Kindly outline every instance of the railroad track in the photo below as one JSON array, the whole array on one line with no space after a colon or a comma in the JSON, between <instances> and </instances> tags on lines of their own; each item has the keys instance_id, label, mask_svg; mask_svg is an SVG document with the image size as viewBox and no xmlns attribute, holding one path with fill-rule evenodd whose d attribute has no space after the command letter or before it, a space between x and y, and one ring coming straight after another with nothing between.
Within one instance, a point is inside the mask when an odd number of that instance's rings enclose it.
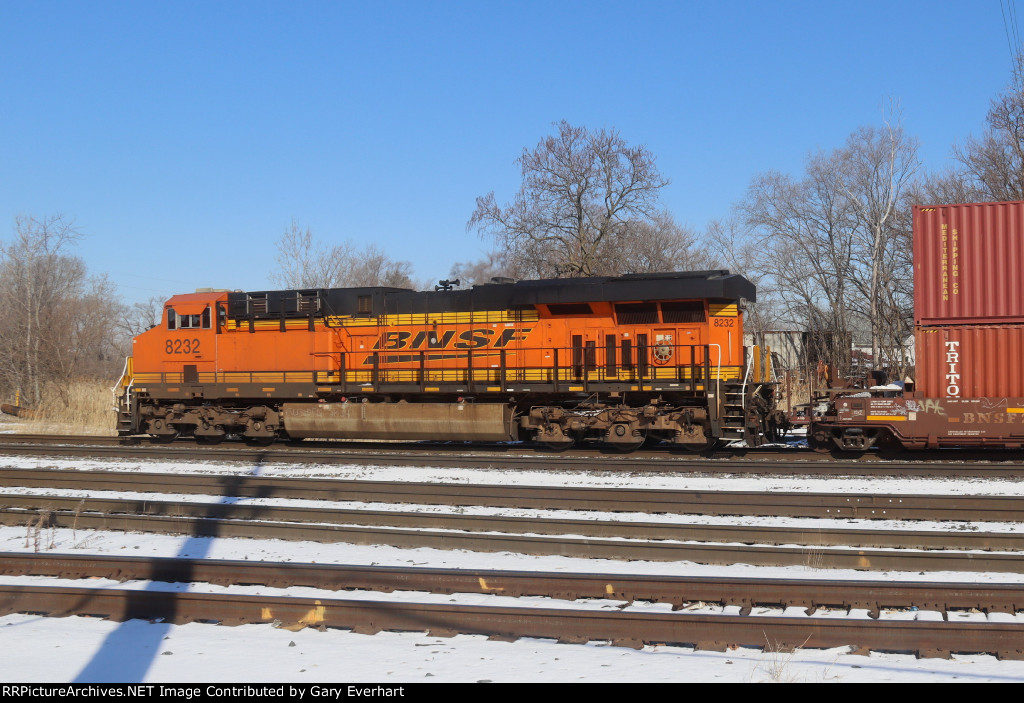
<instances>
[{"instance_id":1,"label":"railroad track","mask_svg":"<svg viewBox=\"0 0 1024 703\"><path fill-rule=\"evenodd\" d=\"M328 529L317 535L318 526L361 526L525 535L577 535L594 538L616 538L649 541L690 541L774 545L797 544L819 547L834 546L945 550L1024 550L1024 533L957 531L920 531L838 528L767 527L626 521L388 511L310 507L298 507L144 499L64 497L44 495L0 494L0 524L24 523L27 516L50 514L51 518L40 526L68 526L68 518L78 518L79 524L111 525L131 517L131 526L146 532L168 530L176 533L192 524L200 534L219 534L222 529L253 528L246 536L303 540L312 534L314 541L332 541L335 531ZM147 527L151 518L175 518L171 521L152 521L153 527Z\"/></svg>"},{"instance_id":2,"label":"railroad track","mask_svg":"<svg viewBox=\"0 0 1024 703\"><path fill-rule=\"evenodd\" d=\"M893 532L877 529L815 529L466 515L453 510L436 513L253 505L237 498L286 498L508 508L595 510L685 514L1021 521L1022 497L920 496L643 490L357 481L254 476L0 468L0 486L86 492L86 496L0 494L0 524L26 525L37 534L48 528L150 531L196 536L277 538L315 541L615 559L901 571L978 571L1024 573L1024 534L967 530ZM15 557L0 555L2 573L167 581L378 590L406 590L622 601L617 605L553 608L464 605L171 592L157 585L141 590L7 585L0 588L0 612L77 613L120 619L139 617L181 622L269 622L284 626L340 627L363 632L409 630L443 634L485 634L496 638L553 637L565 641L601 640L631 646L666 642L716 650L735 645L775 648L852 646L861 651L894 650L941 656L957 652L988 652L1003 658L1024 658L1024 624L979 620L968 611L1014 614L1024 610L1022 586L757 579L711 579L347 567L304 564L258 564L199 560L136 560L25 554ZM157 491L219 497L218 502L95 496L98 490L151 493ZM760 608L863 609L865 614L840 617L775 616ZM886 607L934 612L936 621L886 618ZM696 603L712 603L738 613L694 613L689 610ZM684 612L652 612L644 603L668 603Z\"/></svg>"},{"instance_id":3,"label":"railroad track","mask_svg":"<svg viewBox=\"0 0 1024 703\"><path fill-rule=\"evenodd\" d=\"M749 615L753 607L804 608L811 614L819 608L864 609L871 618L878 619L883 609L900 608L936 611L947 621L955 611L977 610L986 613L1024 611L1024 584L974 584L954 582L900 582L869 580L777 579L661 576L603 573L577 573L310 564L229 560L0 552L0 574L12 576L46 576L67 579L141 580L174 583L206 583L222 586L245 584L281 588L301 586L325 590L410 591L444 594L485 594L515 597L538 596L564 600L599 599L669 603L675 611L696 603L738 607L740 615Z\"/></svg>"},{"instance_id":4,"label":"railroad track","mask_svg":"<svg viewBox=\"0 0 1024 703\"><path fill-rule=\"evenodd\" d=\"M151 587L145 590L127 589L0 585L0 613L31 612L57 616L77 614L103 617L118 621L133 618L160 619L176 623L199 621L225 624L268 623L287 628L334 627L369 633L385 630L427 631L431 635L480 634L494 638L549 637L568 642L609 641L617 645L672 644L717 650L740 646L780 648L850 646L858 651L881 650L913 651L922 656L947 656L958 652L990 653L1004 659L1024 659L1024 624L957 621L956 608L973 608L1011 613L1021 609L1023 587L1004 585L976 587L959 584L896 584L879 582L779 581L650 577L615 574L566 574L298 565L206 560L96 558L59 555L0 554L3 574L58 576L64 578L160 579L166 582L238 583L378 590L412 589L448 593L482 593L508 595L536 595L575 600L590 598L625 602L600 609L484 606L183 592ZM738 615L667 612L631 612L625 608L635 601L671 602L675 612L695 602L741 607ZM887 620L879 616L888 603L933 609L941 613L944 621ZM871 608L870 617L811 618L818 607ZM806 607L807 616L752 616L753 607Z\"/></svg>"},{"instance_id":5,"label":"railroad track","mask_svg":"<svg viewBox=\"0 0 1024 703\"><path fill-rule=\"evenodd\" d=\"M201 446L185 441L169 445L134 443L115 437L0 435L0 454L13 455L82 458L236 462L253 463L299 463L488 468L578 471L697 473L765 475L784 474L842 476L935 476L1020 477L1024 472L1019 453L954 450L889 454L869 453L855 460L840 453L825 455L805 450L770 448L721 450L705 455L681 454L669 449L638 451L626 457L605 448L585 448L552 455L538 449L512 444L484 444L381 442L305 442L257 448L231 442L216 446Z\"/></svg>"},{"instance_id":6,"label":"railroad track","mask_svg":"<svg viewBox=\"0 0 1024 703\"><path fill-rule=\"evenodd\" d=\"M0 468L0 487L25 487L87 491L160 492L243 498L273 498L457 506L480 506L529 509L710 515L740 515L780 517L985 521L1024 521L1024 496L968 496L784 492L694 491L677 490L429 483L423 482L322 479L264 476L156 473Z\"/></svg>"},{"instance_id":7,"label":"railroad track","mask_svg":"<svg viewBox=\"0 0 1024 703\"><path fill-rule=\"evenodd\" d=\"M50 496L0 495L7 507L0 509L0 524L43 530L50 528L89 529L187 535L194 537L236 537L393 546L399 548L431 548L622 560L687 561L703 564L741 564L896 571L918 570L982 571L1024 573L1024 535L1009 533L940 532L934 531L833 530L575 520L549 520L385 511L341 511L240 505L233 503L188 503L176 501L71 498ZM940 551L952 549L997 550L1005 551ZM862 545L887 547L869 550ZM546 532L557 537L536 536Z\"/></svg>"}]
</instances>

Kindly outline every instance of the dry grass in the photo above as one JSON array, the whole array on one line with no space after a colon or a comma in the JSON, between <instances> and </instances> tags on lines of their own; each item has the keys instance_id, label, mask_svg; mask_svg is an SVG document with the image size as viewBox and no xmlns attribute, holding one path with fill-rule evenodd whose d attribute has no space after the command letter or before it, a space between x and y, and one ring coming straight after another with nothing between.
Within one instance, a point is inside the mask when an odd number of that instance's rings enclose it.
<instances>
[{"instance_id":1,"label":"dry grass","mask_svg":"<svg viewBox=\"0 0 1024 703\"><path fill-rule=\"evenodd\" d=\"M71 383L61 394L54 387L44 390L44 400L34 409L34 418L17 422L13 428L16 432L39 434L66 434L111 435L115 434L116 415L113 411L113 402L109 382L97 381L79 381Z\"/></svg>"},{"instance_id":2,"label":"dry grass","mask_svg":"<svg viewBox=\"0 0 1024 703\"><path fill-rule=\"evenodd\" d=\"M812 391L811 385L805 381L803 382L791 381L789 389L790 392L787 400L785 383L780 381L779 388L779 400L778 407L782 409L787 409L800 404L808 403L810 399Z\"/></svg>"}]
</instances>

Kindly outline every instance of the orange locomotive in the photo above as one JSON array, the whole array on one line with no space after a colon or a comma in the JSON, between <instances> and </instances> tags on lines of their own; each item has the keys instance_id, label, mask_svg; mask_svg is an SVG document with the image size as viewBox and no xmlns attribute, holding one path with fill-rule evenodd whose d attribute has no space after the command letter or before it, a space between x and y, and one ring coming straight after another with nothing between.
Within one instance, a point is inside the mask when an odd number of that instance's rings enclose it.
<instances>
[{"instance_id":1,"label":"orange locomotive","mask_svg":"<svg viewBox=\"0 0 1024 703\"><path fill-rule=\"evenodd\" d=\"M175 296L166 303L161 324L138 336L122 382L118 426L121 435L147 434L159 442L187 435L211 444L233 434L253 442L271 442L276 438L315 438L500 441L530 439L557 449L593 438L631 450L651 436L691 448L705 448L723 438L742 438L755 445L769 431L774 409L774 386L746 382L742 319L743 301L755 299L754 285L728 270L511 282L507 278L457 291L445 280L433 293L381 287L257 292L202 292Z\"/></svg>"}]
</instances>

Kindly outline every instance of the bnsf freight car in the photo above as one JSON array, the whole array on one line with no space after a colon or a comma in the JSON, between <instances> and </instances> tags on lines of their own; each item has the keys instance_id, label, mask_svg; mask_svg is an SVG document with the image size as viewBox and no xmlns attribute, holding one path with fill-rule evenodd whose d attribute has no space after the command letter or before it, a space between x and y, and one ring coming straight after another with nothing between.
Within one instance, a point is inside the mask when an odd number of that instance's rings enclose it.
<instances>
[{"instance_id":1,"label":"bnsf freight car","mask_svg":"<svg viewBox=\"0 0 1024 703\"><path fill-rule=\"evenodd\" d=\"M748 377L743 338L743 305L756 296L753 284L728 270L593 278L494 282L460 291L447 286L429 293L382 287L258 292L202 292L175 296L165 304L161 324L138 336L120 388L118 427L121 435L148 435L159 442L187 436L212 444L232 435L254 442L309 438L493 441L527 439L560 449L582 440L600 440L628 450L654 437L690 448L704 448L725 437L759 443L773 421L774 387Z\"/></svg>"},{"instance_id":2,"label":"bnsf freight car","mask_svg":"<svg viewBox=\"0 0 1024 703\"><path fill-rule=\"evenodd\" d=\"M866 449L878 444L909 448L980 447L1018 449L1024 446L1024 235L1024 202L951 205L914 208L914 248L916 379L913 389L900 393L861 393L834 397L824 416L811 423L809 441L815 448Z\"/></svg>"}]
</instances>

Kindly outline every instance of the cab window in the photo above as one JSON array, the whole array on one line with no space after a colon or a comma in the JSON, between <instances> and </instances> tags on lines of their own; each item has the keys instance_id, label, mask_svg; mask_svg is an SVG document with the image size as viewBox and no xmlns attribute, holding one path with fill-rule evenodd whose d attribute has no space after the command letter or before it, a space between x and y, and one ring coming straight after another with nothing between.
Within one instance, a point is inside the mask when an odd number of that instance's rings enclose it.
<instances>
[{"instance_id":1,"label":"cab window","mask_svg":"<svg viewBox=\"0 0 1024 703\"><path fill-rule=\"evenodd\" d=\"M207 306L201 314L179 314L172 308L168 308L167 317L167 327L169 330L180 329L210 329L212 321L211 307Z\"/></svg>"}]
</instances>

